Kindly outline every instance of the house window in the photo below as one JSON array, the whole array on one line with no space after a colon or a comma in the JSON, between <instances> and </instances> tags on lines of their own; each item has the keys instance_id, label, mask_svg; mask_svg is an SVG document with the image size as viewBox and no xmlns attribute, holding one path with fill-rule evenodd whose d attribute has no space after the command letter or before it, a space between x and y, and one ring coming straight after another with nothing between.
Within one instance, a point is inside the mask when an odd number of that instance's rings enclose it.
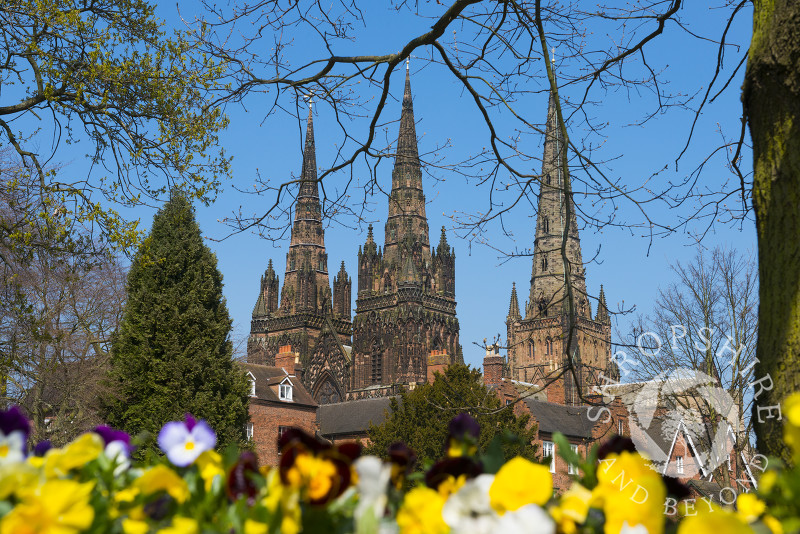
<instances>
[{"instance_id":1,"label":"house window","mask_svg":"<svg viewBox=\"0 0 800 534\"><path fill-rule=\"evenodd\" d=\"M623 436L624 434L624 423L623 419L618 419L618 434L619 436Z\"/></svg>"},{"instance_id":2,"label":"house window","mask_svg":"<svg viewBox=\"0 0 800 534\"><path fill-rule=\"evenodd\" d=\"M578 470L577 466L573 464L569 464L568 469L568 474L573 475L578 474ZM573 453L578 454L578 445L576 444L570 444L570 447Z\"/></svg>"},{"instance_id":3,"label":"house window","mask_svg":"<svg viewBox=\"0 0 800 534\"><path fill-rule=\"evenodd\" d=\"M547 441L542 441L542 458L550 457L550 464L549 468L551 473L555 473L555 461L554 446L553 442Z\"/></svg>"},{"instance_id":4,"label":"house window","mask_svg":"<svg viewBox=\"0 0 800 534\"><path fill-rule=\"evenodd\" d=\"M292 384L286 380L285 382L281 383L279 387L279 400L292 401Z\"/></svg>"},{"instance_id":5,"label":"house window","mask_svg":"<svg viewBox=\"0 0 800 534\"><path fill-rule=\"evenodd\" d=\"M246 438L248 441L253 439L254 431L254 426L252 422L248 422L246 425Z\"/></svg>"},{"instance_id":6,"label":"house window","mask_svg":"<svg viewBox=\"0 0 800 534\"><path fill-rule=\"evenodd\" d=\"M684 460L683 456L676 456L676 470L677 474L681 475L684 474Z\"/></svg>"},{"instance_id":7,"label":"house window","mask_svg":"<svg viewBox=\"0 0 800 534\"><path fill-rule=\"evenodd\" d=\"M284 433L290 429L292 427L286 426L278 426L278 439L276 443L276 445L278 448L278 454L282 453L281 452L279 444L282 437Z\"/></svg>"}]
</instances>

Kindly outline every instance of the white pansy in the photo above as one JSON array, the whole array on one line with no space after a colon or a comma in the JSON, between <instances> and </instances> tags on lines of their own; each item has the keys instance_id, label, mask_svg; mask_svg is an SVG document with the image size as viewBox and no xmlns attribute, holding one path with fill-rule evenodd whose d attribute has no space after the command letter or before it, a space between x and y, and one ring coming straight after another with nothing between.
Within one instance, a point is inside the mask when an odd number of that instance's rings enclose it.
<instances>
[{"instance_id":1,"label":"white pansy","mask_svg":"<svg viewBox=\"0 0 800 534\"><path fill-rule=\"evenodd\" d=\"M498 522L499 531L503 534L554 534L556 530L556 525L550 516L539 506L535 504L530 504L513 511L507 512L501 516Z\"/></svg>"},{"instance_id":2,"label":"white pansy","mask_svg":"<svg viewBox=\"0 0 800 534\"><path fill-rule=\"evenodd\" d=\"M446 524L451 527L451 534L457 534L461 533L468 534L491 534L496 528L500 516L491 508L488 491L494 480L494 475L483 474L466 483L457 491L450 496L443 507L442 516Z\"/></svg>"},{"instance_id":3,"label":"white pansy","mask_svg":"<svg viewBox=\"0 0 800 534\"><path fill-rule=\"evenodd\" d=\"M356 521L371 526L376 525L383 515L387 502L386 494L391 475L391 465L374 456L364 456L359 458L353 463L358 479L356 486L359 500L354 513Z\"/></svg>"},{"instance_id":4,"label":"white pansy","mask_svg":"<svg viewBox=\"0 0 800 534\"><path fill-rule=\"evenodd\" d=\"M619 534L649 534L647 529L643 524L638 524L633 527L629 525L627 521L623 523Z\"/></svg>"},{"instance_id":5,"label":"white pansy","mask_svg":"<svg viewBox=\"0 0 800 534\"><path fill-rule=\"evenodd\" d=\"M24 450L26 442L26 436L22 431L16 430L11 432L7 436L0 432L0 465L21 462L25 459L25 455Z\"/></svg>"}]
</instances>

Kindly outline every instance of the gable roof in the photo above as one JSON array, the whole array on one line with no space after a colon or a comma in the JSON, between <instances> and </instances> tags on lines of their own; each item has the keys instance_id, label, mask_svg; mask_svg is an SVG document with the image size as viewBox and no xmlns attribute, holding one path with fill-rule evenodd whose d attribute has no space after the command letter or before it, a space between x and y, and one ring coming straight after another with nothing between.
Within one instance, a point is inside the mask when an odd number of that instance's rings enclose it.
<instances>
[{"instance_id":1,"label":"gable roof","mask_svg":"<svg viewBox=\"0 0 800 534\"><path fill-rule=\"evenodd\" d=\"M378 425L384 422L390 407L391 399L396 397L378 397L321 405L318 410L318 419L320 427L320 433L325 436L347 434L366 433L371 423Z\"/></svg>"},{"instance_id":2,"label":"gable roof","mask_svg":"<svg viewBox=\"0 0 800 534\"><path fill-rule=\"evenodd\" d=\"M241 363L242 368L255 379L256 387L255 398L259 400L269 401L289 405L299 405L315 407L318 405L311 395L302 384L300 380L291 380L296 375L288 375L282 367L267 366L249 363ZM284 401L279 399L277 388L275 390L270 386L277 386L287 378L289 378L293 387L292 396L292 401Z\"/></svg>"},{"instance_id":3,"label":"gable roof","mask_svg":"<svg viewBox=\"0 0 800 534\"><path fill-rule=\"evenodd\" d=\"M539 432L545 432L549 433L560 432L567 436L586 438L591 438L593 425L588 416L588 407L576 407L541 401L528 397L523 400L538 423Z\"/></svg>"}]
</instances>

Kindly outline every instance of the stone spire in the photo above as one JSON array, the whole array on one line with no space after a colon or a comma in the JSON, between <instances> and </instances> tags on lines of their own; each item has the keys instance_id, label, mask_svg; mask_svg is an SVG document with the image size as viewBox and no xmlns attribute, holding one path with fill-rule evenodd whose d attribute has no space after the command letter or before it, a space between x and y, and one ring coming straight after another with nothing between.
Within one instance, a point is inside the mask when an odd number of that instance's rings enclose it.
<instances>
[{"instance_id":1,"label":"stone spire","mask_svg":"<svg viewBox=\"0 0 800 534\"><path fill-rule=\"evenodd\" d=\"M521 317L517 294L515 284L516 283L512 282L512 290L510 300L509 310L507 318L507 322L513 322L520 319Z\"/></svg>"},{"instance_id":2,"label":"stone spire","mask_svg":"<svg viewBox=\"0 0 800 534\"><path fill-rule=\"evenodd\" d=\"M607 306L604 291L603 285L601 283L600 290L598 301L598 306L595 321L607 324L610 324L610 315Z\"/></svg>"},{"instance_id":3,"label":"stone spire","mask_svg":"<svg viewBox=\"0 0 800 534\"><path fill-rule=\"evenodd\" d=\"M549 99L538 207L538 213L529 300L526 310L526 317L540 317L565 312L568 306L565 288L566 273L569 268L576 313L581 317L591 318L591 312L587 296L583 264L574 203L571 195L565 195L565 186L570 182L569 174L564 171L562 157L567 149L557 117L555 95L551 93ZM566 263L562 255L562 243L566 233Z\"/></svg>"},{"instance_id":4,"label":"stone spire","mask_svg":"<svg viewBox=\"0 0 800 534\"><path fill-rule=\"evenodd\" d=\"M325 249L317 175L312 108L309 102L309 108L303 158L303 163L297 197L289 251L287 255L286 274L284 279L283 294L287 295L287 288L292 288L295 299L295 303L285 302L291 306L282 311L293 314L301 305L305 309L315 309L323 305L318 295L309 293L319 288L330 288L327 269L327 254ZM283 301L280 308L284 308Z\"/></svg>"},{"instance_id":5,"label":"stone spire","mask_svg":"<svg viewBox=\"0 0 800 534\"><path fill-rule=\"evenodd\" d=\"M417 244L421 247L422 260L430 259L429 232L425 210L425 199L422 186L422 178L417 141L409 72L407 67L395 163L392 175L392 189L389 201L389 213L385 227L384 258L400 267L403 265L402 255L413 246Z\"/></svg>"}]
</instances>

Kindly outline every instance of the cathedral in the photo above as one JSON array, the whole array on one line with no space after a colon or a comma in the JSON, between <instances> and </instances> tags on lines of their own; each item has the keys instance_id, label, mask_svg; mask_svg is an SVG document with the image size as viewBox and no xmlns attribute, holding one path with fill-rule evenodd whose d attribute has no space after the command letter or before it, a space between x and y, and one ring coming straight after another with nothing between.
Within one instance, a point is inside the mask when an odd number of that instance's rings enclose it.
<instances>
[{"instance_id":1,"label":"cathedral","mask_svg":"<svg viewBox=\"0 0 800 534\"><path fill-rule=\"evenodd\" d=\"M443 227L438 245L431 248L416 133L409 73L407 68L398 139L382 249L375 241L371 224L365 242L358 252L357 294L355 316L351 321L351 279L342 265L330 286L318 188L312 113L309 109L302 168L283 286L279 294L279 279L270 260L262 279L252 318L248 350L248 363L274 366L279 351L291 351L297 355L296 375L318 404L394 395L402 388L410 388L427 381L429 364L438 367L462 361L455 297L455 253L447 242Z\"/></svg>"},{"instance_id":2,"label":"cathedral","mask_svg":"<svg viewBox=\"0 0 800 534\"><path fill-rule=\"evenodd\" d=\"M521 315L516 286L512 285L507 324L508 359L506 373L510 378L523 383L542 384L555 380L563 386L564 396L563 403L569 405L581 404L579 392L588 393L593 385L605 385L604 377L618 380L618 368L610 362L610 318L602 285L597 302L597 311L592 317L592 307L586 287L586 274L582 258L578 227L572 195L564 195L570 178L562 162L566 148L556 114L555 97L551 94L549 100L544 146L529 295ZM561 373L571 362L576 372Z\"/></svg>"}]
</instances>

